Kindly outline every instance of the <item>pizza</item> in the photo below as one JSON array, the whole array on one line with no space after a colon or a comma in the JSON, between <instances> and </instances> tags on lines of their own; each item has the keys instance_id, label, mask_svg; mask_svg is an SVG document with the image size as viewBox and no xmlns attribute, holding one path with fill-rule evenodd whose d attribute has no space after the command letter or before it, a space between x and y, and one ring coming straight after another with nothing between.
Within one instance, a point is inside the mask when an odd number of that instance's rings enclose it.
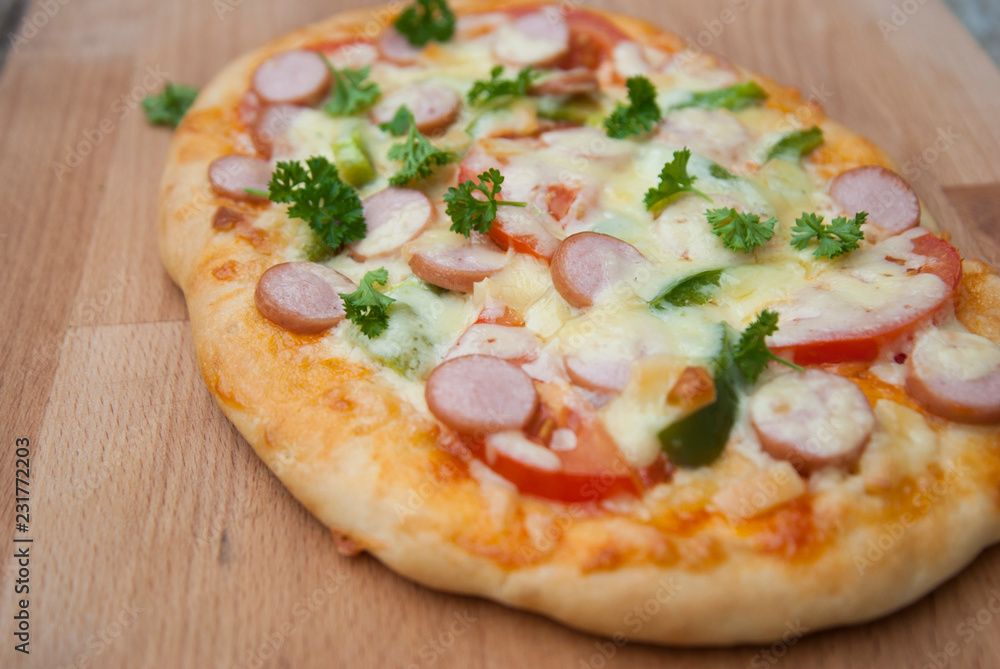
<instances>
[{"instance_id":1,"label":"pizza","mask_svg":"<svg viewBox=\"0 0 1000 669\"><path fill-rule=\"evenodd\" d=\"M989 266L962 258L882 151L788 89L634 18L569 5L497 0L419 0L408 7L344 13L291 34L236 60L204 88L176 131L161 188L160 245L165 266L185 295L202 375L218 406L288 489L332 532L339 553L369 552L396 572L432 588L481 596L599 634L679 646L775 641L792 621L811 631L880 617L922 596L1000 538L1000 279Z\"/></svg>"}]
</instances>

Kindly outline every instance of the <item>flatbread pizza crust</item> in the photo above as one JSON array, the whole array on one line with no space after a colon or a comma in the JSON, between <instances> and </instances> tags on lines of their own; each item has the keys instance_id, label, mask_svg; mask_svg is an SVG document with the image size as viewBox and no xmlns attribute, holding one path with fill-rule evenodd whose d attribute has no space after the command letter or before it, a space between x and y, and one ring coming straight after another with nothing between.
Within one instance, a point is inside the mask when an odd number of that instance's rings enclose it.
<instances>
[{"instance_id":1,"label":"flatbread pizza crust","mask_svg":"<svg viewBox=\"0 0 1000 669\"><path fill-rule=\"evenodd\" d=\"M160 248L168 272L185 293L201 372L218 405L287 488L346 545L366 550L400 574L436 589L477 595L549 616L581 630L671 645L715 645L773 641L792 623L808 631L873 619L910 603L970 562L984 547L1000 540L1000 448L997 428L962 426L932 417L927 420L939 436L939 457L920 477L905 477L877 495L833 485L743 523L706 509L715 491L706 476L703 494L679 498L666 485L653 490L641 504L617 514L523 496L502 483L483 484L469 472L474 465L438 446L439 427L397 397L392 388L363 366L326 355L318 337L284 333L260 315L252 300L257 279L268 266L295 259L277 222L262 215L253 225L223 235L212 230L211 219L218 206L228 201L213 194L206 177L209 162L241 147L237 108L256 66L272 54L292 48L357 38L380 12L352 11L295 32L236 60L205 88L174 136L161 189ZM860 164L891 164L874 145L824 118L821 108L804 103L796 92L752 74L772 94L769 103L789 110L807 107L828 138L820 160L831 175ZM959 314L970 328L998 342L1000 291L995 273L976 265L959 294ZM651 24L590 9L606 17L634 39L678 50L683 42ZM858 377L871 401L883 397L916 406L884 385ZM528 3L454 2L456 13L495 10ZM712 468L745 466L724 455Z\"/></svg>"}]
</instances>

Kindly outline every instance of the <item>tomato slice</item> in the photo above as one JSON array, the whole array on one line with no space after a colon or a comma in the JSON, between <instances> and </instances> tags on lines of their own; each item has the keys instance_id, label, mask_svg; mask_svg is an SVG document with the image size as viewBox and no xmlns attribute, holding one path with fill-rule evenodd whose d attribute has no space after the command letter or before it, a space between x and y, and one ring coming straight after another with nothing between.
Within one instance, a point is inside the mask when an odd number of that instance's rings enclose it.
<instances>
[{"instance_id":1,"label":"tomato slice","mask_svg":"<svg viewBox=\"0 0 1000 669\"><path fill-rule=\"evenodd\" d=\"M538 416L524 435L537 447L557 456L560 465L556 468L546 468L480 443L471 447L472 452L495 472L515 485L522 493L564 502L594 502L621 494L638 495L645 485L651 485L667 478L664 462L655 463L648 471L638 472L629 465L613 440L587 403L570 392L550 384L538 384L543 403ZM576 437L575 449L567 450L548 449L545 442L551 442L554 431L561 428L571 430Z\"/></svg>"},{"instance_id":2,"label":"tomato slice","mask_svg":"<svg viewBox=\"0 0 1000 669\"><path fill-rule=\"evenodd\" d=\"M857 316L846 314L824 334L805 330L796 333L791 325L782 332L780 321L778 333L769 340L770 347L781 352L799 364L814 364L875 361L884 345L908 333L933 316L950 303L950 299L961 278L961 258L957 250L947 242L926 231L915 229L891 239L897 244L908 236L912 245L912 253L925 259L915 272L934 274L944 282L946 288L941 295L932 297L918 293L905 296L908 300L905 309L899 309L897 304L887 305L886 309ZM810 296L822 298L822 291L813 291ZM830 307L836 316L836 304L824 305ZM886 258L893 261L890 253Z\"/></svg>"},{"instance_id":3,"label":"tomato slice","mask_svg":"<svg viewBox=\"0 0 1000 669\"><path fill-rule=\"evenodd\" d=\"M628 39L627 35L607 19L597 14L581 9L574 9L566 13L565 17L570 30L570 52L560 65L564 69L583 67L596 70L602 62L610 59L614 48L620 41Z\"/></svg>"}]
</instances>

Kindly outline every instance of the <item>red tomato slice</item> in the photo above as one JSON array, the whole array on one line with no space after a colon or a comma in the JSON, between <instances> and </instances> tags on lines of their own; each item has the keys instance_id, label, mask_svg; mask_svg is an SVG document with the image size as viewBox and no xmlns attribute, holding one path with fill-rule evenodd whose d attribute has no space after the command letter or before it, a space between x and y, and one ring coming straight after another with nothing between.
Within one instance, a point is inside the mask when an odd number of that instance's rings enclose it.
<instances>
[{"instance_id":1,"label":"red tomato slice","mask_svg":"<svg viewBox=\"0 0 1000 669\"><path fill-rule=\"evenodd\" d=\"M871 362L876 359L882 346L914 329L949 303L953 292L961 278L961 258L957 250L948 243L928 232L911 240L913 253L926 258L918 273L931 273L941 278L947 289L941 299L925 303L907 313L905 317L888 318L877 312L872 314L868 322L858 324L854 331L847 330L831 333L830 337L810 337L803 340L790 342L782 338L780 321L778 334L768 343L777 350L790 350L792 360L799 364L815 364L853 362Z\"/></svg>"},{"instance_id":2,"label":"red tomato slice","mask_svg":"<svg viewBox=\"0 0 1000 669\"><path fill-rule=\"evenodd\" d=\"M610 59L614 47L619 42L628 38L626 34L602 16L582 9L574 9L565 15L570 32L570 50L568 55L560 65L565 69L580 67L595 69L604 61Z\"/></svg>"},{"instance_id":3,"label":"red tomato slice","mask_svg":"<svg viewBox=\"0 0 1000 669\"><path fill-rule=\"evenodd\" d=\"M643 486L642 481L657 482L665 477L650 471L643 477L627 463L614 441L597 418L595 413L583 400L549 384L541 384L539 389L543 399L543 405L534 423L527 431L527 437L540 448L546 448L543 444L557 428L571 429L576 436L576 447L568 451L548 450L559 458L559 469L545 469L509 455L499 450L490 451L483 445L472 447L473 452L495 472L515 485L521 492L549 499L566 502L594 502L620 494L638 495Z\"/></svg>"}]
</instances>

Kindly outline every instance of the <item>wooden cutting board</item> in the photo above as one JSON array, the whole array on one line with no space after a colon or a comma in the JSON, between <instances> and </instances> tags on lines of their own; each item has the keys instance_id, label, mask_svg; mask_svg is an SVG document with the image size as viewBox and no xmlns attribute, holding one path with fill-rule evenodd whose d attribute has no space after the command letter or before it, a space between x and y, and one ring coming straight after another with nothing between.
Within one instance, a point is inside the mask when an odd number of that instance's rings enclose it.
<instances>
[{"instance_id":1,"label":"wooden cutting board","mask_svg":"<svg viewBox=\"0 0 1000 669\"><path fill-rule=\"evenodd\" d=\"M170 132L147 126L137 100L169 79L203 85L231 58L289 30L349 7L343 2L259 0L41 0L32 4L0 81L0 252L0 426L4 447L0 469L0 665L7 667L470 667L737 666L850 667L997 666L1000 658L1000 613L988 608L1000 591L1000 548L985 552L971 567L927 597L884 621L790 640L772 647L677 651L636 644L620 647L531 615L479 600L438 594L399 578L369 557L340 558L329 535L279 484L214 406L197 373L183 299L161 268L155 241L156 192ZM928 206L966 254L1000 262L1000 123L1000 73L939 0L813 2L786 0L634 0L629 9L783 82L795 83L839 120L876 140L898 160ZM30 656L14 652L15 537L30 537ZM30 530L14 534L14 443L19 436L31 439Z\"/></svg>"}]
</instances>

